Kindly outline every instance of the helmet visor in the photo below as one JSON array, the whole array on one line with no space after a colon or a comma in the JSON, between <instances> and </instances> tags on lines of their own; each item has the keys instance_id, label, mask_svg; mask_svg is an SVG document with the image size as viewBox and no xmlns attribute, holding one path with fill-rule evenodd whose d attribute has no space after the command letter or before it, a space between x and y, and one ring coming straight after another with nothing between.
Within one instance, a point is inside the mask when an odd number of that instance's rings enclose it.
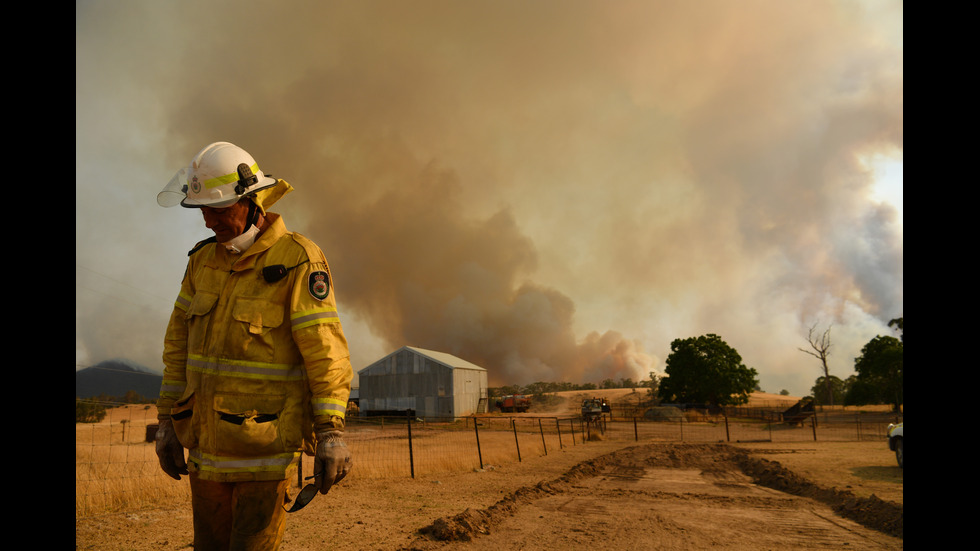
<instances>
[{"instance_id":1,"label":"helmet visor","mask_svg":"<svg viewBox=\"0 0 980 551\"><path fill-rule=\"evenodd\" d=\"M186 198L187 186L187 168L182 168L174 175L170 181L157 196L157 201L160 206L167 207L172 207L178 205Z\"/></svg>"}]
</instances>

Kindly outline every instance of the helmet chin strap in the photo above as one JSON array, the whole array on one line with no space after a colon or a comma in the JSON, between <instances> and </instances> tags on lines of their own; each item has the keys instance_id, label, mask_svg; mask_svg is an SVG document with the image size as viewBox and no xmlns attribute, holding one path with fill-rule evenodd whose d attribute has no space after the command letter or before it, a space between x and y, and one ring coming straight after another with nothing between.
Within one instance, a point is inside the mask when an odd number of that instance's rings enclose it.
<instances>
[{"instance_id":1,"label":"helmet chin strap","mask_svg":"<svg viewBox=\"0 0 980 551\"><path fill-rule=\"evenodd\" d=\"M248 214L246 219L250 226L257 225L258 221L259 210L256 204L252 199L248 199L249 204L248 209Z\"/></svg>"},{"instance_id":2,"label":"helmet chin strap","mask_svg":"<svg viewBox=\"0 0 980 551\"><path fill-rule=\"evenodd\" d=\"M259 214L260 214L256 204L249 199L248 214L246 219L248 224L247 228L243 233L229 241L221 244L232 254L240 254L249 248L254 242L259 232L259 228L257 226Z\"/></svg>"}]
</instances>

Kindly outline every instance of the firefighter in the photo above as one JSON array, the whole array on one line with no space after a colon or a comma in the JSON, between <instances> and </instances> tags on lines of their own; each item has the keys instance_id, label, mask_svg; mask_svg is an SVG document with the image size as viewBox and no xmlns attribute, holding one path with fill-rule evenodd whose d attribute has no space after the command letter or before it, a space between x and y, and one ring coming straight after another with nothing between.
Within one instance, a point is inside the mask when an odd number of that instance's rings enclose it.
<instances>
[{"instance_id":1,"label":"firefighter","mask_svg":"<svg viewBox=\"0 0 980 551\"><path fill-rule=\"evenodd\" d=\"M165 337L163 360L165 368L158 406L156 449L162 469L175 480L186 474L190 480L195 550L275 550L281 542L285 523L288 481L295 476L302 452L314 456L313 483L322 495L349 473L353 462L344 440L345 416L353 373L346 340L339 320L329 266L320 248L308 238L287 230L282 217L266 209L293 188L285 181L267 176L245 150L224 141L204 147L185 169L180 170L157 197L158 204L199 209L214 236L191 249L186 270Z\"/></svg>"}]
</instances>

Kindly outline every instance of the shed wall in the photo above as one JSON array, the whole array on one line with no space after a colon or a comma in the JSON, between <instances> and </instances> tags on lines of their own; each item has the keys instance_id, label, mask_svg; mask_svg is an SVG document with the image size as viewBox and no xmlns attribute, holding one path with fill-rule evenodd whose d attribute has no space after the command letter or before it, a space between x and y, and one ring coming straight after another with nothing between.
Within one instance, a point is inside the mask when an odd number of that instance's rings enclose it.
<instances>
[{"instance_id":1,"label":"shed wall","mask_svg":"<svg viewBox=\"0 0 980 551\"><path fill-rule=\"evenodd\" d=\"M402 350L373 364L359 373L360 385L360 407L362 411L395 411L414 410L417 416L451 416L453 383L452 369L408 350Z\"/></svg>"},{"instance_id":2,"label":"shed wall","mask_svg":"<svg viewBox=\"0 0 980 551\"><path fill-rule=\"evenodd\" d=\"M485 370L449 367L408 349L398 351L359 371L359 405L362 416L372 412L403 412L411 409L417 417L457 417L475 413L481 397L485 397L487 386L487 375Z\"/></svg>"},{"instance_id":3,"label":"shed wall","mask_svg":"<svg viewBox=\"0 0 980 551\"><path fill-rule=\"evenodd\" d=\"M486 397L487 387L487 372L462 368L456 368L453 372L453 409L455 416L465 416L476 412L480 399Z\"/></svg>"}]
</instances>

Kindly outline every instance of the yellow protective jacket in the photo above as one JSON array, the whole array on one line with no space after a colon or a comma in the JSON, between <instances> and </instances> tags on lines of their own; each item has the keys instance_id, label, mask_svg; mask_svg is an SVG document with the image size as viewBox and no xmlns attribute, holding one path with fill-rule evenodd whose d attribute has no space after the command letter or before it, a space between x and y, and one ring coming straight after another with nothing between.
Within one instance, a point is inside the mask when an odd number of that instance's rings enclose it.
<instances>
[{"instance_id":1,"label":"yellow protective jacket","mask_svg":"<svg viewBox=\"0 0 980 551\"><path fill-rule=\"evenodd\" d=\"M322 251L309 239L287 230L280 216L271 212L266 219L271 223L247 251L235 256L219 244L209 243L192 252L166 335L163 358L165 369L158 406L159 419L171 418L180 443L189 450L188 467L203 479L221 481L277 480L288 477L302 452L313 454L315 431L343 427L353 371L336 306L332 279Z\"/></svg>"}]
</instances>

